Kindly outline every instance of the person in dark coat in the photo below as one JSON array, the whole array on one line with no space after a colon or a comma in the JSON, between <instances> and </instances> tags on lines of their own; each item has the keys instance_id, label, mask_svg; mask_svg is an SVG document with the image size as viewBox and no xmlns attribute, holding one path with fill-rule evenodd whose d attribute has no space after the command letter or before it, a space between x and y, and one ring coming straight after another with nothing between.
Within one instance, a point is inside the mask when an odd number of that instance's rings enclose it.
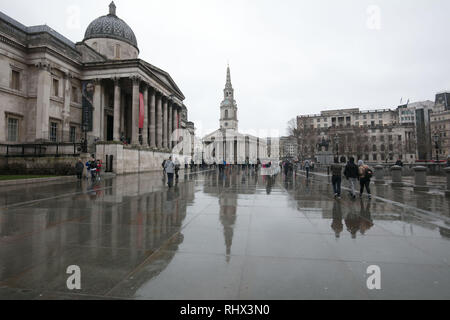
<instances>
[{"instance_id":1,"label":"person in dark coat","mask_svg":"<svg viewBox=\"0 0 450 320\"><path fill-rule=\"evenodd\" d=\"M84 165L81 159L79 159L75 166L75 170L78 180L81 180L82 178L83 173L84 169Z\"/></svg>"}]
</instances>

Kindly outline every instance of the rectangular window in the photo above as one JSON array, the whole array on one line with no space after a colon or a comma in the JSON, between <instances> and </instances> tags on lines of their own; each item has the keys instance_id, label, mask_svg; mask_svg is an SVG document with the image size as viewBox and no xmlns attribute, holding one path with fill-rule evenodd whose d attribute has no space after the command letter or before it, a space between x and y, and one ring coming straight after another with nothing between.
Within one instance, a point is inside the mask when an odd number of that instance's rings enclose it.
<instances>
[{"instance_id":1,"label":"rectangular window","mask_svg":"<svg viewBox=\"0 0 450 320\"><path fill-rule=\"evenodd\" d=\"M19 125L19 120L14 118L8 118L8 142L18 142L18 138L19 132L18 133Z\"/></svg>"},{"instance_id":2,"label":"rectangular window","mask_svg":"<svg viewBox=\"0 0 450 320\"><path fill-rule=\"evenodd\" d=\"M75 143L76 141L76 127L72 126L70 128L70 141L71 143Z\"/></svg>"},{"instance_id":3,"label":"rectangular window","mask_svg":"<svg viewBox=\"0 0 450 320\"><path fill-rule=\"evenodd\" d=\"M359 127L359 121L356 121L355 124L355 126Z\"/></svg>"},{"instance_id":4,"label":"rectangular window","mask_svg":"<svg viewBox=\"0 0 450 320\"><path fill-rule=\"evenodd\" d=\"M373 161L377 161L377 154L373 154Z\"/></svg>"},{"instance_id":5,"label":"rectangular window","mask_svg":"<svg viewBox=\"0 0 450 320\"><path fill-rule=\"evenodd\" d=\"M11 89L20 91L20 72L15 70L12 70L11 75L11 83L10 85Z\"/></svg>"},{"instance_id":6,"label":"rectangular window","mask_svg":"<svg viewBox=\"0 0 450 320\"><path fill-rule=\"evenodd\" d=\"M50 141L54 142L58 142L57 141L58 124L55 122L51 122L50 125Z\"/></svg>"},{"instance_id":7,"label":"rectangular window","mask_svg":"<svg viewBox=\"0 0 450 320\"><path fill-rule=\"evenodd\" d=\"M53 96L58 97L59 97L59 81L57 79L53 79Z\"/></svg>"}]
</instances>

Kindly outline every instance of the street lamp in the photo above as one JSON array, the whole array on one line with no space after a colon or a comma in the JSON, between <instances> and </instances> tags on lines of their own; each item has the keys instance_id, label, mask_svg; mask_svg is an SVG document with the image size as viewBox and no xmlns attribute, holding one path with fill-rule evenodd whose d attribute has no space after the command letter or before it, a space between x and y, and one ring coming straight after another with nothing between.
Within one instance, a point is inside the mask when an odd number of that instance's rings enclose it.
<instances>
[{"instance_id":1,"label":"street lamp","mask_svg":"<svg viewBox=\"0 0 450 320\"><path fill-rule=\"evenodd\" d=\"M440 137L436 131L433 137L435 145L436 151L436 160L438 163L439 159L439 149L440 149L439 147Z\"/></svg>"}]
</instances>

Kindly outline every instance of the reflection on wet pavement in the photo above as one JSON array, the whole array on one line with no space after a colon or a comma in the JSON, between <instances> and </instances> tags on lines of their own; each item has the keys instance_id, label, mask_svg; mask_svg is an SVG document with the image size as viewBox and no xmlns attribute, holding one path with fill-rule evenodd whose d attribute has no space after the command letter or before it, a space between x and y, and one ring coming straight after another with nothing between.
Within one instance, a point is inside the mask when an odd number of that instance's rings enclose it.
<instances>
[{"instance_id":1,"label":"reflection on wet pavement","mask_svg":"<svg viewBox=\"0 0 450 320\"><path fill-rule=\"evenodd\" d=\"M392 189L387 186L374 186L375 199L350 200L348 196L335 202L327 177L316 176L309 180L303 177L264 177L248 171L235 169L224 174L214 171L188 173L181 176L179 184L170 190L165 186L161 174L118 176L93 185L89 182L49 184L3 188L0 193L0 299L263 299L450 299L450 245L449 200L441 195L412 192L409 188ZM81 268L82 290L67 290L67 267L75 264ZM367 269L371 264L381 267L382 290L367 289Z\"/></svg>"}]
</instances>

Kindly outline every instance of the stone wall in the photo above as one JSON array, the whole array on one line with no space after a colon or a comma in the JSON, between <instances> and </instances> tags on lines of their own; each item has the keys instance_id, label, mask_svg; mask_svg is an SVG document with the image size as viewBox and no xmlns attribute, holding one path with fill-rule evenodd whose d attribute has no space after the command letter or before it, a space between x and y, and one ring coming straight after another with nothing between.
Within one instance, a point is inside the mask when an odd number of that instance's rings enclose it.
<instances>
[{"instance_id":1,"label":"stone wall","mask_svg":"<svg viewBox=\"0 0 450 320\"><path fill-rule=\"evenodd\" d=\"M161 171L162 169L162 162L170 157L172 154L145 149L141 149L129 147L118 144L111 143L109 144L98 144L96 148L96 155L97 159L101 159L106 167L107 156L113 156L113 173L120 175L123 174L128 174ZM184 167L185 161L183 156L179 156L178 159L181 165L182 170Z\"/></svg>"}]
</instances>

